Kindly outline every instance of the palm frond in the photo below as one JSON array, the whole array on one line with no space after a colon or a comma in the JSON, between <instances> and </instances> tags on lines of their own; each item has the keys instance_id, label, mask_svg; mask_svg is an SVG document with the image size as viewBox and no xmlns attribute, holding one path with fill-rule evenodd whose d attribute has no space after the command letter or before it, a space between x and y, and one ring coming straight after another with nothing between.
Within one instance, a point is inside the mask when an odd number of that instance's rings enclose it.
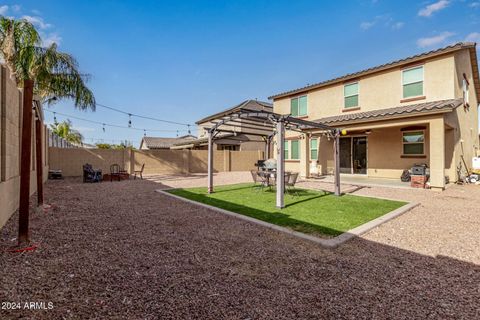
<instances>
[{"instance_id":1,"label":"palm frond","mask_svg":"<svg viewBox=\"0 0 480 320\"><path fill-rule=\"evenodd\" d=\"M12 76L17 82L17 86L22 86L25 79L35 80L35 93L50 103L56 102L60 99L72 99L78 109L90 109L95 110L95 99L93 93L86 85L90 76L80 73L78 63L72 55L58 51L56 43L45 48L41 46L41 39L36 29L31 23L24 19L17 20L0 17L0 52Z\"/></svg>"}]
</instances>

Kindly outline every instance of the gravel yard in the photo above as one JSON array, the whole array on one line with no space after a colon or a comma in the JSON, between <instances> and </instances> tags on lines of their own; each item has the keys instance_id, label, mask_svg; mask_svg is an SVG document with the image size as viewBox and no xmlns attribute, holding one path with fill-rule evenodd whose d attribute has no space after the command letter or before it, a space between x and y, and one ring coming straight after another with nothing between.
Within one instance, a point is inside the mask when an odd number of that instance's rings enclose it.
<instances>
[{"instance_id":1,"label":"gravel yard","mask_svg":"<svg viewBox=\"0 0 480 320\"><path fill-rule=\"evenodd\" d=\"M405 214L334 250L322 249L314 244L157 193L155 188L205 186L206 176L198 175L190 178L157 176L144 180L82 184L79 178L47 182L45 198L53 207L47 212L31 213L31 232L33 241L40 245L35 252L15 254L6 251L15 243L17 215L13 216L1 231L0 248L0 302L54 302L52 310L0 310L0 319L30 318L41 319L165 319L267 319L329 318L336 319L413 319L480 318L480 213L477 207L480 196L480 186L454 186L442 193L419 190L401 190L385 188L362 188L354 193L422 202L420 206ZM216 183L235 183L249 181L248 173L217 174ZM322 182L300 182L301 187L321 188Z\"/></svg>"}]
</instances>

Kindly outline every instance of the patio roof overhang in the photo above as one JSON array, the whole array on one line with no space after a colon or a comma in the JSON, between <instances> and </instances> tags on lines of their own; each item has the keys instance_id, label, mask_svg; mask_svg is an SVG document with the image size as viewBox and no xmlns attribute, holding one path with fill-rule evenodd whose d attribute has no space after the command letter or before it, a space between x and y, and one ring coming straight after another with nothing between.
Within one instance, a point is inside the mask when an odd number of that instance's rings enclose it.
<instances>
[{"instance_id":1,"label":"patio roof overhang","mask_svg":"<svg viewBox=\"0 0 480 320\"><path fill-rule=\"evenodd\" d=\"M294 131L304 133L310 130L315 130L317 134L320 133L334 137L335 181L335 194L340 195L339 154L339 142L340 130L320 122L314 122L296 118L289 115L283 115L266 111L238 110L227 115L225 115L212 122L212 126L207 129L208 133L208 193L213 193L213 142L220 132L239 133L243 134L263 136L267 144L267 150L269 150L271 141L276 134L277 138L277 145L276 152L277 158L276 201L276 205L279 209L284 207L285 169L284 152L285 130Z\"/></svg>"}]
</instances>

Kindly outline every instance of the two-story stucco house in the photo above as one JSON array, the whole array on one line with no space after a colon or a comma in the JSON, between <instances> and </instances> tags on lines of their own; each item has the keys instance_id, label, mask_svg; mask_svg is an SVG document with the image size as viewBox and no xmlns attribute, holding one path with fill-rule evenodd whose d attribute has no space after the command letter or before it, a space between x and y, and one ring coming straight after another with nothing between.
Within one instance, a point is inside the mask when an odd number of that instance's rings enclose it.
<instances>
[{"instance_id":1,"label":"two-story stucco house","mask_svg":"<svg viewBox=\"0 0 480 320\"><path fill-rule=\"evenodd\" d=\"M410 57L272 96L274 112L320 122L347 131L340 139L340 172L344 174L356 174L371 177L399 179L402 171L417 163L426 163L430 168L430 183L432 188L444 189L446 176L451 181L458 180L457 167L462 166L462 155L467 164L471 166L471 159L478 154L478 104L480 100L480 85L475 43L459 43L454 45ZM305 177L312 171L329 175L333 170L333 140L314 131L299 134L294 132L287 133L285 145L286 169L298 171Z\"/></svg>"}]
</instances>

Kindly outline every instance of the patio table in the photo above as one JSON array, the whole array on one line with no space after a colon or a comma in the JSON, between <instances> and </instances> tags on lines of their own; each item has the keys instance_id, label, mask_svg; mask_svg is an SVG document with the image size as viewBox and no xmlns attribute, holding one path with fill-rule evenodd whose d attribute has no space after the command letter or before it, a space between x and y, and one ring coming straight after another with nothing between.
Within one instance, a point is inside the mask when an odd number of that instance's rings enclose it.
<instances>
[{"instance_id":1,"label":"patio table","mask_svg":"<svg viewBox=\"0 0 480 320\"><path fill-rule=\"evenodd\" d=\"M273 171L258 171L257 174L265 179L264 185L270 188L275 186L275 184L277 176L277 172L272 170ZM283 180L286 182L291 174L291 172L290 171L286 171L284 174L285 179Z\"/></svg>"}]
</instances>

